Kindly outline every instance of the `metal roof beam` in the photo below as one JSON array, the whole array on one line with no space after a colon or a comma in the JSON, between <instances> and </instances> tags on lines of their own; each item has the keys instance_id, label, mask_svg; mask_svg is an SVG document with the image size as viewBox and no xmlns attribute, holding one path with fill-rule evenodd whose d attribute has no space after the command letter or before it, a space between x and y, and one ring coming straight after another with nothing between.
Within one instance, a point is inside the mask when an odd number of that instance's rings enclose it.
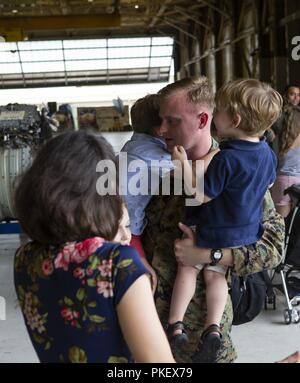
<instances>
[{"instance_id":1,"label":"metal roof beam","mask_svg":"<svg viewBox=\"0 0 300 383\"><path fill-rule=\"evenodd\" d=\"M215 11L219 13L226 18L230 18L230 14L214 4L211 0L210 1L204 0L195 0L199 3L201 3L205 5Z\"/></svg>"},{"instance_id":2,"label":"metal roof beam","mask_svg":"<svg viewBox=\"0 0 300 383\"><path fill-rule=\"evenodd\" d=\"M170 3L173 1L171 0L165 0L165 2L163 3L158 11L157 15L154 17L149 25L149 28L151 28L155 26L155 25L158 21L160 17L161 16L162 16L165 11Z\"/></svg>"},{"instance_id":3,"label":"metal roof beam","mask_svg":"<svg viewBox=\"0 0 300 383\"><path fill-rule=\"evenodd\" d=\"M181 32L186 35L195 40L197 40L197 38L193 35L189 33L185 30L172 22L168 19L164 17L162 18L161 18L165 23L173 27Z\"/></svg>"},{"instance_id":4,"label":"metal roof beam","mask_svg":"<svg viewBox=\"0 0 300 383\"><path fill-rule=\"evenodd\" d=\"M210 31L212 28L208 25L199 20L190 14L183 8L176 6L173 8L179 13L185 16L193 21L197 24L201 26Z\"/></svg>"},{"instance_id":5,"label":"metal roof beam","mask_svg":"<svg viewBox=\"0 0 300 383\"><path fill-rule=\"evenodd\" d=\"M3 35L7 41L15 41L22 40L27 31L51 30L82 29L87 29L120 27L121 23L120 14L113 14L111 15L75 15L53 16L29 17L0 17L0 35Z\"/></svg>"}]
</instances>

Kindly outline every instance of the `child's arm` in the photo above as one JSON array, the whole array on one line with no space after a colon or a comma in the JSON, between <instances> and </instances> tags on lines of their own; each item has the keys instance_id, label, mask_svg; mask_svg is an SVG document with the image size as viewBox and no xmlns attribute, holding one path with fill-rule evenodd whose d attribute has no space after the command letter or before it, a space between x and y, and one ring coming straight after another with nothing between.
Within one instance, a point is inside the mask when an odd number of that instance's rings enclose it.
<instances>
[{"instance_id":1,"label":"child's arm","mask_svg":"<svg viewBox=\"0 0 300 383\"><path fill-rule=\"evenodd\" d=\"M204 160L205 164L204 165L204 172L205 174L210 163L213 158L220 150L221 149L216 149L211 151L206 155L206 156L201 159Z\"/></svg>"},{"instance_id":2,"label":"child's arm","mask_svg":"<svg viewBox=\"0 0 300 383\"><path fill-rule=\"evenodd\" d=\"M196 179L197 175L195 163L191 167L188 161L187 154L182 146L175 146L172 155L172 160L178 160L182 163L184 178L185 185L195 187L197 186ZM197 189L193 196L200 202L204 204L212 200L201 191ZM203 158L204 164L204 173L205 173L214 155L220 150L218 149L211 152Z\"/></svg>"}]
</instances>

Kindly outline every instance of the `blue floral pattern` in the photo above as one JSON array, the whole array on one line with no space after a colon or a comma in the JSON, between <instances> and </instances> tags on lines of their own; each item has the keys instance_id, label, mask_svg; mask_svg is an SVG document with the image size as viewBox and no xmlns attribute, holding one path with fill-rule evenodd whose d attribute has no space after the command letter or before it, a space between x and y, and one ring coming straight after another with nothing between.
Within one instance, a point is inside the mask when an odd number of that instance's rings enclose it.
<instances>
[{"instance_id":1,"label":"blue floral pattern","mask_svg":"<svg viewBox=\"0 0 300 383\"><path fill-rule=\"evenodd\" d=\"M93 237L80 242L68 243L59 248L42 246L34 242L30 242L18 250L15 257L15 286L26 326L33 345L41 362L72 362L81 363L92 362L96 363L111 362L133 362L132 357L123 337L117 317L116 307L127 290L136 279L147 272L139 257L138 253L131 247L104 241L101 237Z\"/></svg>"}]
</instances>

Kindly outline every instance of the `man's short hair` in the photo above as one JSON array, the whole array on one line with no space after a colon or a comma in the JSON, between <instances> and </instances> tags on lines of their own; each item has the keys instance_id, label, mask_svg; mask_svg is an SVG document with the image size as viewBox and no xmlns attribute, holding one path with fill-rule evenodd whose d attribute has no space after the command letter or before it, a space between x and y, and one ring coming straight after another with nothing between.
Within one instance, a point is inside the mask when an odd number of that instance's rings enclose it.
<instances>
[{"instance_id":1,"label":"man's short hair","mask_svg":"<svg viewBox=\"0 0 300 383\"><path fill-rule=\"evenodd\" d=\"M281 114L283 102L281 95L268 84L262 82L256 79L239 79L230 82L222 86L216 95L216 109L228 112L232 119L237 115L241 115L241 122L239 127L248 134L252 136L258 136L274 124Z\"/></svg>"},{"instance_id":2,"label":"man's short hair","mask_svg":"<svg viewBox=\"0 0 300 383\"><path fill-rule=\"evenodd\" d=\"M134 132L141 133L152 135L153 133L153 128L161 125L161 119L159 115L159 98L157 94L149 94L144 97L137 100L134 104L131 109L131 121Z\"/></svg>"},{"instance_id":3,"label":"man's short hair","mask_svg":"<svg viewBox=\"0 0 300 383\"><path fill-rule=\"evenodd\" d=\"M162 100L174 95L183 91L186 93L187 101L192 104L205 104L212 109L214 108L214 95L212 89L210 85L207 77L204 76L185 78L168 85L162 89L158 93Z\"/></svg>"}]
</instances>

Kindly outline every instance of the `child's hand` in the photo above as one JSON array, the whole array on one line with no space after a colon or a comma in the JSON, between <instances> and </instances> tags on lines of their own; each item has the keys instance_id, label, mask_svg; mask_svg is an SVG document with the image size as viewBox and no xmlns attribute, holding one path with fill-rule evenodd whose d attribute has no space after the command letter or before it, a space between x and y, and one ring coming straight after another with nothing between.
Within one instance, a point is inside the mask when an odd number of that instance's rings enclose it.
<instances>
[{"instance_id":1,"label":"child's hand","mask_svg":"<svg viewBox=\"0 0 300 383\"><path fill-rule=\"evenodd\" d=\"M172 160L179 160L182 164L186 159L187 161L187 155L185 149L181 146L175 146L173 150L172 156Z\"/></svg>"}]
</instances>

